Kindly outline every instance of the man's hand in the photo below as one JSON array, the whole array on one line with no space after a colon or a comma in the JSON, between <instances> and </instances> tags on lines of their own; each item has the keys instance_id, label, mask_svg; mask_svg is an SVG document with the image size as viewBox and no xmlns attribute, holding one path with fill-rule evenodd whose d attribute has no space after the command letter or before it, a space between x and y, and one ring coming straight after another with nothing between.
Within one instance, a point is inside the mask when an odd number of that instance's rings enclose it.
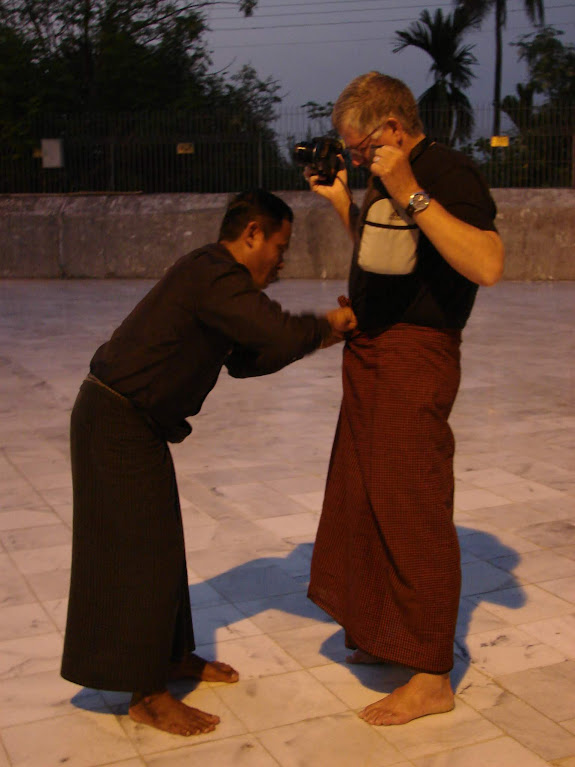
<instances>
[{"instance_id":1,"label":"man's hand","mask_svg":"<svg viewBox=\"0 0 575 767\"><path fill-rule=\"evenodd\" d=\"M418 191L420 187L412 171L409 159L401 150L393 146L384 145L376 149L370 169L371 174L380 178L392 198L398 202L401 207L406 208L412 193Z\"/></svg>"},{"instance_id":2,"label":"man's hand","mask_svg":"<svg viewBox=\"0 0 575 767\"><path fill-rule=\"evenodd\" d=\"M338 173L332 185L318 183L320 177L312 171L309 167L306 167L303 174L312 191L327 199L335 205L343 199L347 205L349 201L348 188L348 175L343 156L339 155L338 158L341 164L341 168Z\"/></svg>"},{"instance_id":3,"label":"man's hand","mask_svg":"<svg viewBox=\"0 0 575 767\"><path fill-rule=\"evenodd\" d=\"M341 167L332 186L318 183L319 176L313 173L309 167L306 167L303 174L312 191L330 201L336 211L340 217L352 241L354 240L354 233L350 221L350 204L353 203L353 197L348 185L348 176L343 157L340 154Z\"/></svg>"},{"instance_id":4,"label":"man's hand","mask_svg":"<svg viewBox=\"0 0 575 767\"><path fill-rule=\"evenodd\" d=\"M331 335L321 344L321 348L325 348L339 342L344 340L345 335L351 332L357 328L357 320L353 311L350 306L344 306L326 313L326 317L331 327Z\"/></svg>"}]
</instances>

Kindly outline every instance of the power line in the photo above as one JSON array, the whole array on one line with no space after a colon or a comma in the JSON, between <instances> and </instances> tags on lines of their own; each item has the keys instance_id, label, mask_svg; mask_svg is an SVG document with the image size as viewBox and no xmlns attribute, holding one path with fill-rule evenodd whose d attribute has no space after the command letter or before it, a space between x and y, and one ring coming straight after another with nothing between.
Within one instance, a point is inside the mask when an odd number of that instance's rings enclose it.
<instances>
[{"instance_id":1,"label":"power line","mask_svg":"<svg viewBox=\"0 0 575 767\"><path fill-rule=\"evenodd\" d=\"M339 14L347 12L347 10L311 10L309 3L282 4L281 8L303 6L308 10L297 12L298 17L314 15ZM417 4L415 5L403 5L389 6L384 9L380 8L355 8L352 13L358 13L371 12L379 10L383 11L416 9L424 9L428 7L426 4ZM281 12L280 13L260 14L258 13L254 16L248 17L252 20L270 19L294 16L292 12L285 13ZM323 5L337 3L342 3L348 6L352 0L326 0L322 2L315 3L315 5ZM213 17L210 21L228 21L237 20L237 15ZM574 8L573 3L568 4L551 6L546 6L545 11L568 8ZM448 8L453 9L453 3L438 3L433 8ZM524 12L523 8L510 8L507 13L514 13ZM369 0L356 0L363 4L371 1ZM238 31L243 28L228 31ZM380 0L371 0L373 3ZM348 23L346 22L335 22L338 23Z\"/></svg>"},{"instance_id":2,"label":"power line","mask_svg":"<svg viewBox=\"0 0 575 767\"><path fill-rule=\"evenodd\" d=\"M314 15L340 14L349 12L347 7L341 10L310 10L310 3L295 3L283 5L282 8L289 7L303 6L308 10L302 11L297 11L297 16ZM382 10L388 11L393 10L420 9L425 8L426 5L416 4L418 5L408 5L390 6L384 9L380 8L354 8L352 13L371 12ZM294 16L293 12L281 13L275 13L263 14L257 13L249 18L252 20L266 18L278 18L288 16ZM232 15L228 16L221 16L214 19L220 21L237 20L237 15ZM448 8L453 8L452 3L440 3L435 7ZM317 5L332 4L332 2L339 2L340 0L329 0L325 3L317 3ZM359 0L362 4L371 0ZM348 7L349 3L345 0L341 0Z\"/></svg>"},{"instance_id":3,"label":"power line","mask_svg":"<svg viewBox=\"0 0 575 767\"><path fill-rule=\"evenodd\" d=\"M313 39L313 45L337 44L340 45L346 43L382 42L391 45L395 43L394 39L388 36L380 36L375 37L359 38L342 38L330 40L323 40ZM225 47L235 49L244 48L290 46L304 45L310 47L310 41L294 40L296 41L264 42L235 44L231 43L226 43ZM532 30L532 27L524 27L516 28L512 32L519 33L525 30ZM575 22L565 22L565 24L575 25Z\"/></svg>"},{"instance_id":4,"label":"power line","mask_svg":"<svg viewBox=\"0 0 575 767\"><path fill-rule=\"evenodd\" d=\"M236 32L259 31L273 31L283 29L310 28L309 23L298 23L296 24L282 24L270 26L259 26L237 27L227 28L229 27L211 29L211 32L219 33L220 32ZM414 21L413 16L405 18L400 18L380 20L375 19L365 20L352 20L328 22L319 22L314 27L343 26L347 26L353 24L381 24L410 22ZM565 25L573 24L575 22L569 21L567 22L559 22Z\"/></svg>"},{"instance_id":5,"label":"power line","mask_svg":"<svg viewBox=\"0 0 575 767\"><path fill-rule=\"evenodd\" d=\"M300 24L281 24L265 27L221 27L218 29L211 29L210 33L227 32L272 32L278 29L309 29L311 25L304 23ZM315 27L338 27L347 26L353 24L395 24L414 21L413 16L407 18L393 19L375 19L356 21L329 21L316 24ZM556 22L563 26L567 26L575 24L573 21ZM533 27L515 27L513 31L518 31L521 29L536 29Z\"/></svg>"}]
</instances>

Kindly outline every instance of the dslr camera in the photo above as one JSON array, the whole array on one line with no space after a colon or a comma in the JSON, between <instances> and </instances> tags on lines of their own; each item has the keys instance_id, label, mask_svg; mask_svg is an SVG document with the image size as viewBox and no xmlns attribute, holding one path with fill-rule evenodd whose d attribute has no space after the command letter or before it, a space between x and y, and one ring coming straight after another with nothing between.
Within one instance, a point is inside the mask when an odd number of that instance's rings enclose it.
<instances>
[{"instance_id":1,"label":"dslr camera","mask_svg":"<svg viewBox=\"0 0 575 767\"><path fill-rule=\"evenodd\" d=\"M303 141L296 144L293 150L293 160L297 165L309 167L313 173L318 175L318 183L329 186L333 185L338 172L343 166L340 156L343 152L343 144L338 140L327 136L314 138L310 141Z\"/></svg>"}]
</instances>

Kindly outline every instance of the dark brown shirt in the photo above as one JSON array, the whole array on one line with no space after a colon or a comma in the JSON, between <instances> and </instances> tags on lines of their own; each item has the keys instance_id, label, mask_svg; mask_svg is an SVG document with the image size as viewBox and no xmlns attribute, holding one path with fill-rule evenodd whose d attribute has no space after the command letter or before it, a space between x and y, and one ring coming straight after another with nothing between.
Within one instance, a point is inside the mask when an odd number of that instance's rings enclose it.
<instances>
[{"instance_id":1,"label":"dark brown shirt","mask_svg":"<svg viewBox=\"0 0 575 767\"><path fill-rule=\"evenodd\" d=\"M187 417L198 413L206 396L214 386L223 364L234 377L256 376L271 373L315 350L329 333L328 321L311 315L293 316L255 287L248 269L237 262L226 248L219 244L211 244L180 258L138 304L112 335L111 339L97 350L91 362L90 372L108 386L124 396L161 426L169 429L178 425Z\"/></svg>"}]
</instances>

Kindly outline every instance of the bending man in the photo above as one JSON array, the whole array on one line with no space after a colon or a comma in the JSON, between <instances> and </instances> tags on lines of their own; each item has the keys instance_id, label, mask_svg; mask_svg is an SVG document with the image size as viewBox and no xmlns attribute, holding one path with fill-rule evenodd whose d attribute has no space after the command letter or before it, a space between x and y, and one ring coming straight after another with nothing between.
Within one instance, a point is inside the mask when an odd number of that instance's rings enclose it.
<instances>
[{"instance_id":1,"label":"bending man","mask_svg":"<svg viewBox=\"0 0 575 767\"><path fill-rule=\"evenodd\" d=\"M71 430L74 518L71 588L61 675L76 683L93 688L133 692L129 712L133 720L176 734L189 735L212 731L220 719L179 702L167 689L168 680L186 677L233 683L239 674L227 664L207 661L195 655L182 523L173 464L167 442L179 442L192 431L185 418L198 413L224 364L232 376L245 377L271 373L318 348L339 340L356 325L351 309L335 309L324 317L292 316L261 292L280 271L290 238L293 215L291 209L276 196L261 190L236 196L225 213L218 243L203 247L178 260L95 354L72 411Z\"/></svg>"}]
</instances>

